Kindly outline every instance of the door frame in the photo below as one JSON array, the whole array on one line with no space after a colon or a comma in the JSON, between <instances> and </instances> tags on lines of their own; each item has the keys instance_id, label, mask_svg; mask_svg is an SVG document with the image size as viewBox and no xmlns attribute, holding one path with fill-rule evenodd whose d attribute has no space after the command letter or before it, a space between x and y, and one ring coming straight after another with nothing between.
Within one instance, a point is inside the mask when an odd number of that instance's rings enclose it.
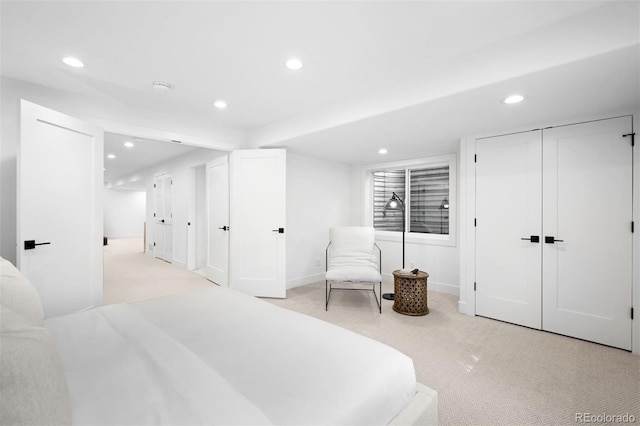
<instances>
[{"instance_id":1,"label":"door frame","mask_svg":"<svg viewBox=\"0 0 640 426\"><path fill-rule=\"evenodd\" d=\"M200 235L201 233L202 222L206 221L206 207L205 203L198 204L197 200L199 195L200 184L203 187L206 195L206 162L189 168L188 175L188 196L187 219L187 269L191 271L196 271L204 267L198 260L202 256L206 257L206 247L201 247Z\"/></svg>"},{"instance_id":2,"label":"door frame","mask_svg":"<svg viewBox=\"0 0 640 426\"><path fill-rule=\"evenodd\" d=\"M475 262L475 246L476 248L474 221L475 215L475 165L476 139L522 132L534 129L568 125L626 116L631 116L634 132L637 132L640 112L622 111L618 114L613 114L605 117L601 116L584 117L584 120L560 121L549 123L539 123L526 129L508 129L502 133L494 132L468 136L461 138L459 154L460 163L459 174L459 244L460 262L459 266L460 280L458 311L464 314L475 316L475 301L474 280L476 267ZM634 318L632 322L632 353L640 356L640 259L637 255L640 251L640 233L637 229L633 234L633 292L632 301L635 311ZM635 184L633 190L633 218L636 223L636 229L640 221L640 184ZM634 158L633 179L635 183L640 182L640 151L637 145L633 152Z\"/></svg>"}]
</instances>

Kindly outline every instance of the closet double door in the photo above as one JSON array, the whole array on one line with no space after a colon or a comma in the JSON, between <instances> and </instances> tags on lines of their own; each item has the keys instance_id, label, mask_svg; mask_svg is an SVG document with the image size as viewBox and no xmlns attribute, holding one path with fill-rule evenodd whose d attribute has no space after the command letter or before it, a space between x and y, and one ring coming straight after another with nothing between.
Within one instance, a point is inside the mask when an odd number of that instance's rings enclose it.
<instances>
[{"instance_id":1,"label":"closet double door","mask_svg":"<svg viewBox=\"0 0 640 426\"><path fill-rule=\"evenodd\" d=\"M632 131L631 117L617 118L481 139L476 140L476 314L629 350L631 346L632 258L632 209L633 149L629 135Z\"/></svg>"}]
</instances>

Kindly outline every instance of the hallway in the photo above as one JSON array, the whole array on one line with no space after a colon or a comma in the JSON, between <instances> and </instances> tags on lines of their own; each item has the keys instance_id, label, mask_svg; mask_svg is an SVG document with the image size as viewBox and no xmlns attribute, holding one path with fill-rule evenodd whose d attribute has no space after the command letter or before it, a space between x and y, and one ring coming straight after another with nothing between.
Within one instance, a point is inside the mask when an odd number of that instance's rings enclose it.
<instances>
[{"instance_id":1,"label":"hallway","mask_svg":"<svg viewBox=\"0 0 640 426\"><path fill-rule=\"evenodd\" d=\"M142 238L133 238L131 239L117 239L109 240L108 245L104 246L104 304L108 304L139 301L160 297L215 285L202 276L165 262L143 252L144 247Z\"/></svg>"}]
</instances>

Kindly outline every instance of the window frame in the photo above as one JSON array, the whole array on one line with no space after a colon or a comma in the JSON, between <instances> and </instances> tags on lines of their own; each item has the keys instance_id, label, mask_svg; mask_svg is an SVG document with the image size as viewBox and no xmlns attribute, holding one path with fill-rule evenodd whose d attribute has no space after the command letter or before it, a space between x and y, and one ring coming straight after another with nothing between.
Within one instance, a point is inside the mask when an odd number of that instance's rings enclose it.
<instances>
[{"instance_id":1,"label":"window frame","mask_svg":"<svg viewBox=\"0 0 640 426\"><path fill-rule=\"evenodd\" d=\"M443 155L373 164L363 167L364 209L364 225L373 226L373 173L382 170L414 169L449 166L449 234L433 234L412 232L406 231L405 236L406 243L413 243L446 246L456 246L457 230L457 190L456 154ZM388 231L376 230L376 238L382 241L402 241L402 231ZM405 228L409 230L409 214L405 214ZM405 207L408 213L410 210L410 198Z\"/></svg>"}]
</instances>

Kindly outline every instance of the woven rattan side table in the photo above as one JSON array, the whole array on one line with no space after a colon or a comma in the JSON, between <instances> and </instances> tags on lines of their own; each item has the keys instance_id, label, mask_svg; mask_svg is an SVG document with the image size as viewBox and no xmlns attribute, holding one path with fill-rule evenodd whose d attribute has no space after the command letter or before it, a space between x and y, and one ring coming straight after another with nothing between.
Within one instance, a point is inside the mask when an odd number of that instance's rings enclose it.
<instances>
[{"instance_id":1,"label":"woven rattan side table","mask_svg":"<svg viewBox=\"0 0 640 426\"><path fill-rule=\"evenodd\" d=\"M402 273L398 270L393 272L394 278L394 299L393 310L401 314L416 316L427 315L429 311L427 304L427 283L428 273L420 271L415 275L410 273Z\"/></svg>"}]
</instances>

